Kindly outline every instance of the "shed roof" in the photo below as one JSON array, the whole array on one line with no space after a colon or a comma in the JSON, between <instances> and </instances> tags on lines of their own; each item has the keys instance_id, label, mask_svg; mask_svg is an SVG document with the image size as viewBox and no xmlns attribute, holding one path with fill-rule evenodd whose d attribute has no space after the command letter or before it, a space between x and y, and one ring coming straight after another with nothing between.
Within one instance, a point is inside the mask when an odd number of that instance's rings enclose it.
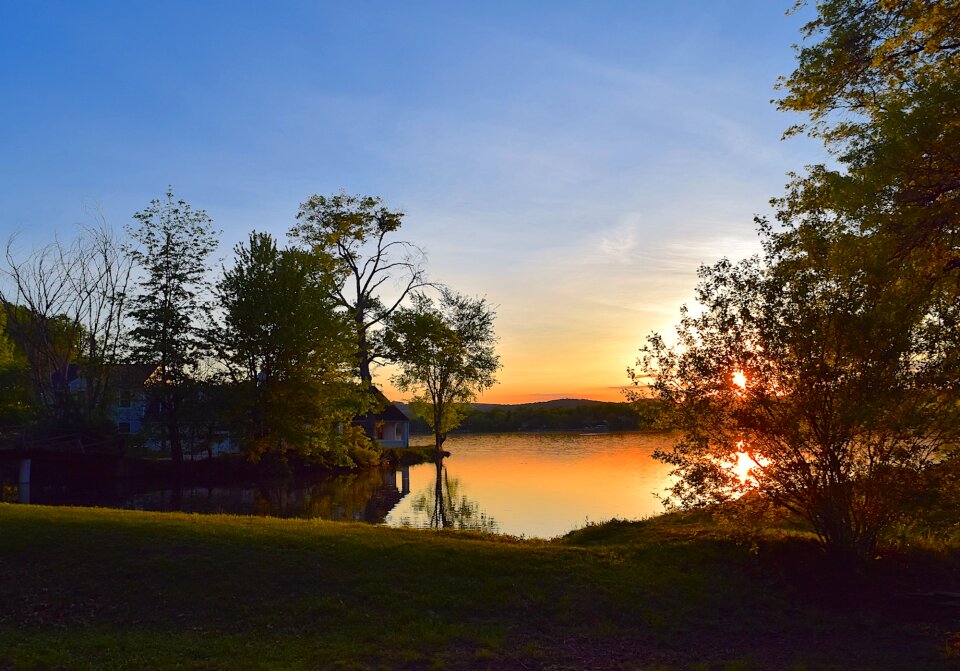
<instances>
[{"instance_id":1,"label":"shed roof","mask_svg":"<svg viewBox=\"0 0 960 671\"><path fill-rule=\"evenodd\" d=\"M372 411L360 416L357 416L354 421L372 419L379 421L393 421L408 422L410 421L406 414L390 401L378 388L371 386L368 391L376 400L376 406L380 409L376 412Z\"/></svg>"}]
</instances>

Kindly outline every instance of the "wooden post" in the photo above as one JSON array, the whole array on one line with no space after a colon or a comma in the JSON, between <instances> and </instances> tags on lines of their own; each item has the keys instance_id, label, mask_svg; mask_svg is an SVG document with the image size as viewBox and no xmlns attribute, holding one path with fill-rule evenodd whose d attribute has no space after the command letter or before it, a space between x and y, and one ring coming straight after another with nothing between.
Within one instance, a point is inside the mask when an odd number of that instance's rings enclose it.
<instances>
[{"instance_id":1,"label":"wooden post","mask_svg":"<svg viewBox=\"0 0 960 671\"><path fill-rule=\"evenodd\" d=\"M25 457L20 460L19 466L18 489L18 499L20 503L30 504L30 486L31 464L31 459Z\"/></svg>"},{"instance_id":2,"label":"wooden post","mask_svg":"<svg viewBox=\"0 0 960 671\"><path fill-rule=\"evenodd\" d=\"M405 464L401 466L401 485L402 483L401 493L405 495L410 493L410 481L409 466Z\"/></svg>"}]
</instances>

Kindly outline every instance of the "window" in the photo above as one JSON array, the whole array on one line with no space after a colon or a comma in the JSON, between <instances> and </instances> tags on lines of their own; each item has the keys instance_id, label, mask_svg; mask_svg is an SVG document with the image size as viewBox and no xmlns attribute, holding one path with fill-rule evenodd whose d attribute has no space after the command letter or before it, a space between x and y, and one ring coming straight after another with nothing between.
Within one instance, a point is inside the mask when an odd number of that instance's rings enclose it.
<instances>
[{"instance_id":1,"label":"window","mask_svg":"<svg viewBox=\"0 0 960 671\"><path fill-rule=\"evenodd\" d=\"M118 406L120 408L127 408L131 407L131 394L129 390L121 390L119 395Z\"/></svg>"}]
</instances>

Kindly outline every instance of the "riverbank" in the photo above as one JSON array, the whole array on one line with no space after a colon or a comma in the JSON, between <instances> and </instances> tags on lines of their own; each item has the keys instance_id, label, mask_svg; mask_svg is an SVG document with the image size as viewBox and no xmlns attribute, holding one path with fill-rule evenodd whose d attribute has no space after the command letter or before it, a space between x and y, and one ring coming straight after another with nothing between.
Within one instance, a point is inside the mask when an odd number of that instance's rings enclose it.
<instances>
[{"instance_id":1,"label":"riverbank","mask_svg":"<svg viewBox=\"0 0 960 671\"><path fill-rule=\"evenodd\" d=\"M314 521L0 505L0 669L272 669L548 669L798 669L851 669L954 668L958 660L957 611L915 593L956 590L956 555L908 554L887 557L856 583L828 580L815 546L801 535L769 534L754 545L740 544L703 516L667 516L640 523L617 523L588 527L551 543L472 534L439 533Z\"/></svg>"}]
</instances>

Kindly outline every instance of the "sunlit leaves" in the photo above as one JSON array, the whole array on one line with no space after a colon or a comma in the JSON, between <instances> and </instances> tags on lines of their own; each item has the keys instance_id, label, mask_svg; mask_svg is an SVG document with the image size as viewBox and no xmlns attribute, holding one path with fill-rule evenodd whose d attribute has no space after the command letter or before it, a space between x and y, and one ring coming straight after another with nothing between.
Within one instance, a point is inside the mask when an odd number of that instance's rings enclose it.
<instances>
[{"instance_id":1,"label":"sunlit leaves","mask_svg":"<svg viewBox=\"0 0 960 671\"><path fill-rule=\"evenodd\" d=\"M435 432L436 448L440 449L447 432L456 427L463 418L466 404L474 400L477 394L493 385L500 362L495 350L496 339L493 328L495 313L484 299L471 299L444 289L438 302L423 294L414 295L412 307L399 309L393 317L385 338L385 344L392 360L398 363L399 371L392 379L398 389L416 393L415 406Z\"/></svg>"},{"instance_id":2,"label":"sunlit leaves","mask_svg":"<svg viewBox=\"0 0 960 671\"><path fill-rule=\"evenodd\" d=\"M367 385L372 384L371 365L383 357L380 330L383 324L412 292L428 285L423 267L424 255L420 248L409 242L392 238L401 225L403 213L386 208L379 197L349 195L343 191L332 196L313 195L301 205L297 218L299 222L289 233L315 256L334 280L331 293L340 307L348 313L354 325L356 344L356 363L361 380Z\"/></svg>"},{"instance_id":3,"label":"sunlit leaves","mask_svg":"<svg viewBox=\"0 0 960 671\"><path fill-rule=\"evenodd\" d=\"M683 436L674 449L656 455L676 467L677 482L672 491L673 503L688 506L722 502L752 491L808 519L828 545L858 554L870 551L881 530L895 518L906 492L919 485L921 473L960 437L960 415L955 390L944 386L946 380L959 378L955 349L938 347L930 337L929 287L913 282L909 269L900 274L864 265L860 250L845 257L846 247L829 225L816 234L810 218L805 225L805 244L787 248L782 238L766 232L764 255L735 264L725 260L701 269L697 297L704 310L682 312L674 347L658 336L650 337L634 375L636 380L653 377L655 389ZM938 314L954 323L955 309Z\"/></svg>"}]
</instances>

